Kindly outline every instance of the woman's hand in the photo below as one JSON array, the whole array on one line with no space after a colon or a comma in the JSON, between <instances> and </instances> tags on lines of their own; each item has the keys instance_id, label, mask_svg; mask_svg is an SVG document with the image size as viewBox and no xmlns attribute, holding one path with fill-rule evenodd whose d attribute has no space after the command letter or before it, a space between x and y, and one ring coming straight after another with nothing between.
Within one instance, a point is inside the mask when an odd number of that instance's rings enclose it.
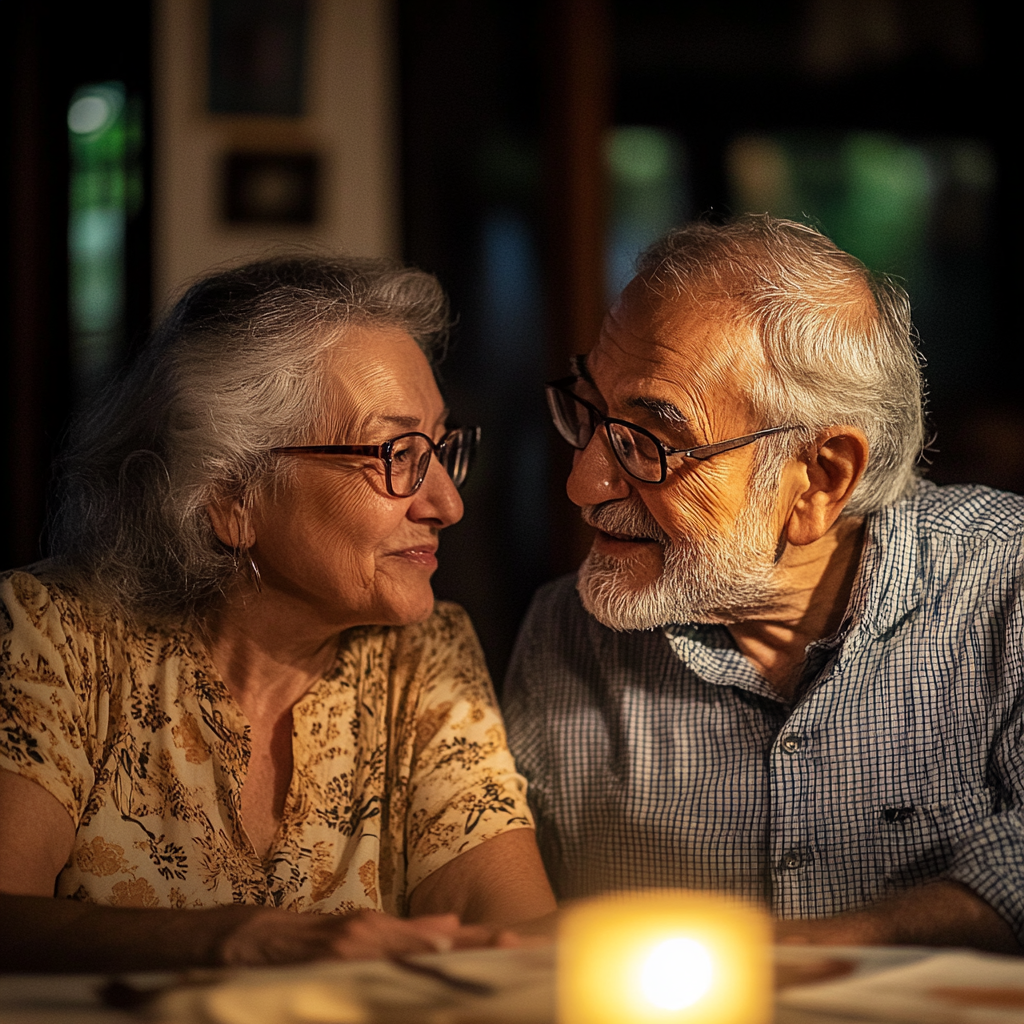
<instances>
[{"instance_id":1,"label":"woman's hand","mask_svg":"<svg viewBox=\"0 0 1024 1024\"><path fill-rule=\"evenodd\" d=\"M404 919L368 910L341 916L291 913L268 909L248 916L222 940L219 958L222 964L251 966L302 962L326 959L375 959L475 947L517 945L517 938L511 933L474 925L462 925L455 913Z\"/></svg>"},{"instance_id":2,"label":"woman's hand","mask_svg":"<svg viewBox=\"0 0 1024 1024\"><path fill-rule=\"evenodd\" d=\"M516 935L484 926L462 925L454 914L404 919L365 909L346 915L324 915L242 905L230 905L194 910L119 908L49 897L14 895L0 891L0 965L11 971L87 971L111 973L235 965L253 966L326 960L391 958L418 953L489 946L518 946Z\"/></svg>"}]
</instances>

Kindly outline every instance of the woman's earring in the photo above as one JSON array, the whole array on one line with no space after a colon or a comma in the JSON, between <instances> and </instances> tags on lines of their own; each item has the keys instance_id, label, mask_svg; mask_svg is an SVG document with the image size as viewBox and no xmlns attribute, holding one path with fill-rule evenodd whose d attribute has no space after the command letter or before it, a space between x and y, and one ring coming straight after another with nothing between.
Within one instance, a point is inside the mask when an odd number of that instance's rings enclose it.
<instances>
[{"instance_id":1,"label":"woman's earring","mask_svg":"<svg viewBox=\"0 0 1024 1024\"><path fill-rule=\"evenodd\" d=\"M250 573L253 583L258 594L262 594L262 584L260 571L254 560L250 550L247 549L246 554L249 563Z\"/></svg>"}]
</instances>

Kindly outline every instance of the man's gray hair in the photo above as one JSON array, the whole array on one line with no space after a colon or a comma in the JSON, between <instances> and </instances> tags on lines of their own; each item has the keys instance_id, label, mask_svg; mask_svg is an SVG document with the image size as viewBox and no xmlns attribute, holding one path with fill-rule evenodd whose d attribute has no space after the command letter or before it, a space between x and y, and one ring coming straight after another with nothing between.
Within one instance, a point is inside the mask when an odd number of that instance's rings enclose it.
<instances>
[{"instance_id":1,"label":"man's gray hair","mask_svg":"<svg viewBox=\"0 0 1024 1024\"><path fill-rule=\"evenodd\" d=\"M700 222L672 232L647 250L638 260L638 275L662 296L681 294L721 315L752 327L762 344L768 370L746 385L745 392L766 427L789 424L803 425L804 431L767 440L763 457L774 451L788 454L826 427L847 424L861 428L870 444L867 470L843 514L860 516L906 497L915 487L925 435L921 365L906 291L888 277L876 275L812 227L763 215L745 215L721 227Z\"/></svg>"},{"instance_id":2,"label":"man's gray hair","mask_svg":"<svg viewBox=\"0 0 1024 1024\"><path fill-rule=\"evenodd\" d=\"M408 332L430 358L441 351L449 327L447 298L433 275L384 260L325 257L303 254L270 258L216 273L195 283L173 307L125 373L108 388L72 428L72 442L59 465L59 500L50 523L50 549L57 562L102 605L146 618L185 619L201 616L223 593L238 565L238 556L217 539L206 508L213 499L228 496L247 508L260 490L278 479L278 462L269 452L275 447L323 440L310 435L325 412L322 372L326 354L348 327L395 328Z\"/></svg>"}]
</instances>

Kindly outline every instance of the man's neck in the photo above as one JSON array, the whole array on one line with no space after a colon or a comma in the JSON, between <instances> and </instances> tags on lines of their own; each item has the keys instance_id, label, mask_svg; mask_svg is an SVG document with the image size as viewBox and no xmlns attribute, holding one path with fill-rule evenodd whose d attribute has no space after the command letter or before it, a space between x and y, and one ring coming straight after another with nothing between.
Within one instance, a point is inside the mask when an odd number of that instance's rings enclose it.
<instances>
[{"instance_id":1,"label":"man's neck","mask_svg":"<svg viewBox=\"0 0 1024 1024\"><path fill-rule=\"evenodd\" d=\"M843 620L860 560L864 531L864 519L852 517L838 520L829 532L813 544L797 547L788 545L779 561L782 596L773 609L755 618L732 624L727 627L740 650L783 698L792 699L799 685L808 645L835 632Z\"/></svg>"}]
</instances>

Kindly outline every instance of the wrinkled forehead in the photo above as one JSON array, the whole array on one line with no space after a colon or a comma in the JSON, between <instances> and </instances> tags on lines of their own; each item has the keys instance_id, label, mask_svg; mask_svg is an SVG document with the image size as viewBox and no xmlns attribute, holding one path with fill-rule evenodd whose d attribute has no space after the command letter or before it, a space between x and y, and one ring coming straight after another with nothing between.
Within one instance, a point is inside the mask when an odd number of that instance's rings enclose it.
<instances>
[{"instance_id":1,"label":"wrinkled forehead","mask_svg":"<svg viewBox=\"0 0 1024 1024\"><path fill-rule=\"evenodd\" d=\"M713 391L721 397L732 395L742 402L752 378L766 369L766 360L755 328L723 294L687 293L652 288L643 278L634 278L608 312L597 344L583 362L601 388L611 386L618 390L634 388L680 388L688 393Z\"/></svg>"},{"instance_id":2,"label":"wrinkled forehead","mask_svg":"<svg viewBox=\"0 0 1024 1024\"><path fill-rule=\"evenodd\" d=\"M349 328L325 351L321 372L323 394L319 423L331 433L347 440L358 435L360 441L367 431L392 435L408 430L420 430L444 419L446 411L427 357L408 332L389 328Z\"/></svg>"}]
</instances>

